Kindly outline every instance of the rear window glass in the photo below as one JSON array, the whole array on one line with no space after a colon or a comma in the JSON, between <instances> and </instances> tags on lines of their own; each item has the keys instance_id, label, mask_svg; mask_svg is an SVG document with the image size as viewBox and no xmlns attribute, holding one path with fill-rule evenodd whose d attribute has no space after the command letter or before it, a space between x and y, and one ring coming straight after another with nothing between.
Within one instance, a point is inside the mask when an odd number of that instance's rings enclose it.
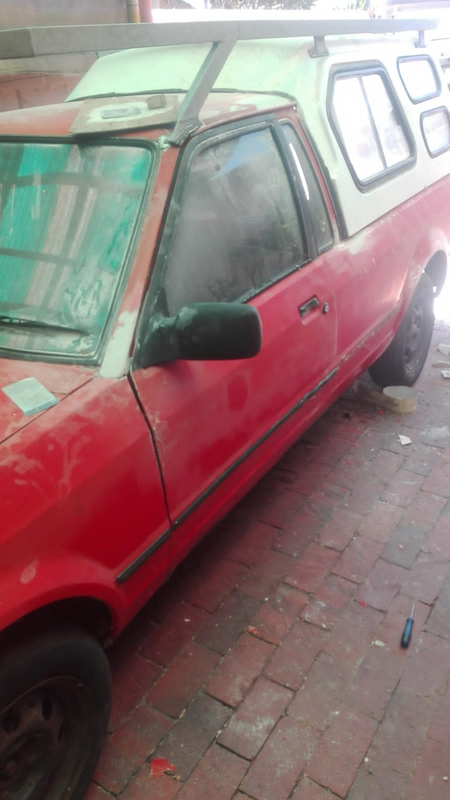
<instances>
[{"instance_id":1,"label":"rear window glass","mask_svg":"<svg viewBox=\"0 0 450 800\"><path fill-rule=\"evenodd\" d=\"M435 156L442 152L450 147L450 118L448 110L443 107L422 114L421 119L422 130L426 145L430 155Z\"/></svg>"},{"instance_id":2,"label":"rear window glass","mask_svg":"<svg viewBox=\"0 0 450 800\"><path fill-rule=\"evenodd\" d=\"M152 156L148 149L128 146L82 146L54 143L2 143L0 148L0 348L79 358L94 356L114 300L127 257L145 189Z\"/></svg>"},{"instance_id":3,"label":"rear window glass","mask_svg":"<svg viewBox=\"0 0 450 800\"><path fill-rule=\"evenodd\" d=\"M413 151L404 121L381 72L372 71L350 74L340 74L335 77L332 91L331 114L336 134L340 144L358 183L368 184L403 166L413 158Z\"/></svg>"},{"instance_id":4,"label":"rear window glass","mask_svg":"<svg viewBox=\"0 0 450 800\"><path fill-rule=\"evenodd\" d=\"M410 99L415 103L437 96L440 92L440 86L437 74L433 64L428 57L413 58L407 58L399 59L398 64L399 73Z\"/></svg>"}]
</instances>

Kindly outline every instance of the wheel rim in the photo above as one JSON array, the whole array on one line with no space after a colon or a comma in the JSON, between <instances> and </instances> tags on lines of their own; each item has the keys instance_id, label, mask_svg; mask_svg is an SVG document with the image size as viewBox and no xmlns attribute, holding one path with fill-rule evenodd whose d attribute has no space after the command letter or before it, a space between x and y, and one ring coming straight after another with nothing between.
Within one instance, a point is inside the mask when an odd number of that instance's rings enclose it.
<instances>
[{"instance_id":1,"label":"wheel rim","mask_svg":"<svg viewBox=\"0 0 450 800\"><path fill-rule=\"evenodd\" d=\"M404 350L405 358L405 365L407 369L411 371L415 369L416 364L420 360L423 343L423 339L425 331L425 317L423 305L420 303L416 303L411 310L411 320L405 338L405 346Z\"/></svg>"},{"instance_id":2,"label":"wheel rim","mask_svg":"<svg viewBox=\"0 0 450 800\"><path fill-rule=\"evenodd\" d=\"M16 700L0 713L0 800L56 800L63 797L69 798L90 752L90 741L94 724L89 711L89 695L83 684L73 678L59 677L35 686Z\"/></svg>"}]
</instances>

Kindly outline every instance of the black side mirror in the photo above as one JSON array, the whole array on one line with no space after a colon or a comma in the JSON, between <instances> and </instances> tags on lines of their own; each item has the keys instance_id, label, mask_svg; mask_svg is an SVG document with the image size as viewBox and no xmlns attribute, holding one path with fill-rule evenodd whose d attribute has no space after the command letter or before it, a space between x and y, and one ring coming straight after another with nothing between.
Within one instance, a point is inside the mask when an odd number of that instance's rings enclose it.
<instances>
[{"instance_id":1,"label":"black side mirror","mask_svg":"<svg viewBox=\"0 0 450 800\"><path fill-rule=\"evenodd\" d=\"M184 306L175 317L162 317L152 330L148 344L149 363L155 364L179 359L192 360L226 360L250 358L258 354L262 344L262 331L260 318L256 309L249 305L237 303L221 303L197 303Z\"/></svg>"}]
</instances>

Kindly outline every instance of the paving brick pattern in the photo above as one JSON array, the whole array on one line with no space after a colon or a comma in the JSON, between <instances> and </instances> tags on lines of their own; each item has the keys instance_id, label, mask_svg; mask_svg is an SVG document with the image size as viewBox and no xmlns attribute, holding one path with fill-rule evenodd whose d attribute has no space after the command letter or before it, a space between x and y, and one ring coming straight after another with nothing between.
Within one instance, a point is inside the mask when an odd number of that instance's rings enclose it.
<instances>
[{"instance_id":1,"label":"paving brick pattern","mask_svg":"<svg viewBox=\"0 0 450 800\"><path fill-rule=\"evenodd\" d=\"M417 386L419 393L417 411L400 417L357 402L351 390L286 454L272 471L198 547L110 650L115 683L111 730L87 800L172 800L450 800L450 445L443 426L450 425L450 386L432 366L438 341L450 342L450 327L439 322L426 369ZM412 643L407 651L399 649L400 636L414 599L416 606ZM159 778L152 776L152 758L166 759L174 768ZM408 434L413 443L402 448L397 434Z\"/></svg>"}]
</instances>

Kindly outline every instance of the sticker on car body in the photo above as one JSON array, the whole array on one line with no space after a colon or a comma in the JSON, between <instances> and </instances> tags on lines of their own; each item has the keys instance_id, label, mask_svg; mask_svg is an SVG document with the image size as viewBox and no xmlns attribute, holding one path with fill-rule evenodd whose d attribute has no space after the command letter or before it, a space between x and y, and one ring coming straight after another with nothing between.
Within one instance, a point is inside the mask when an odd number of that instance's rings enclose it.
<instances>
[{"instance_id":1,"label":"sticker on car body","mask_svg":"<svg viewBox=\"0 0 450 800\"><path fill-rule=\"evenodd\" d=\"M25 415L29 416L45 410L57 404L59 401L39 380L33 377L29 377L3 387L2 390L15 404Z\"/></svg>"}]
</instances>

